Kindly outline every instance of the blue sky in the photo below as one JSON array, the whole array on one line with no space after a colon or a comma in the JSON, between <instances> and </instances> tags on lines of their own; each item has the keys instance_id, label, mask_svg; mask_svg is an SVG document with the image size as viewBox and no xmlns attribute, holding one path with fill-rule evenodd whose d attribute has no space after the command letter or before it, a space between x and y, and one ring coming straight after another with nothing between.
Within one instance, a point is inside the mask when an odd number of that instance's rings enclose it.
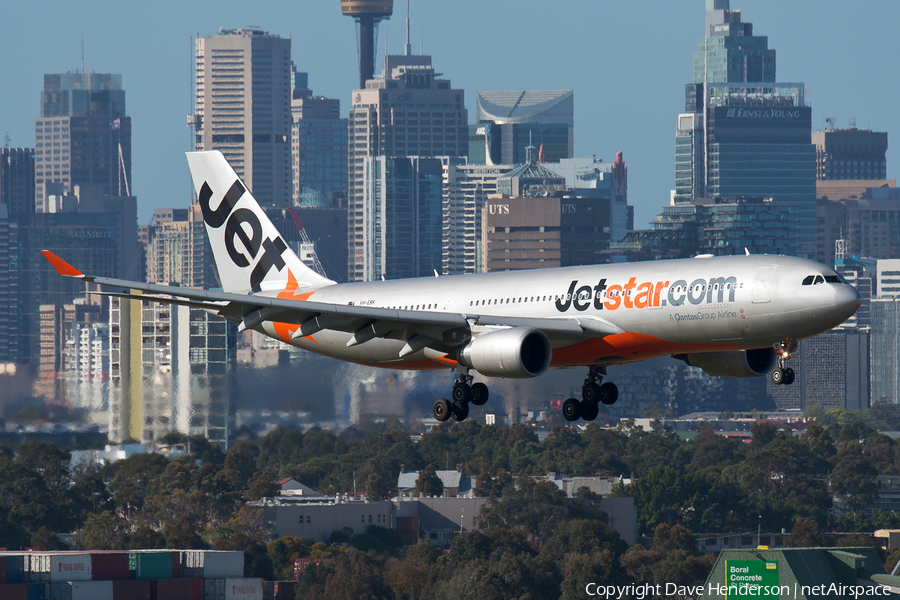
<instances>
[{"instance_id":1,"label":"blue sky","mask_svg":"<svg viewBox=\"0 0 900 600\"><path fill-rule=\"evenodd\" d=\"M471 121L476 91L507 89L573 89L575 93L575 148L577 156L596 155L610 161L620 149L629 168L629 199L636 212L636 227L644 227L667 201L673 184L675 116L683 110L684 86L692 78L692 55L704 26L704 0L559 0L555 2L492 0L411 0L412 46L417 54L423 37L425 53L433 56L435 68L465 93ZM358 83L356 37L352 20L341 15L339 0L201 1L112 2L108 0L85 2L38 1L6 3L1 28L5 51L0 66L4 88L0 98L0 133L8 131L11 146L32 146L43 75L81 69L81 40L84 35L84 65L87 71L122 73L133 130L133 189L139 201L139 221L146 224L154 208L187 206L192 192L184 152L191 149L185 115L191 112L191 37L212 35L219 29L254 25L292 40L292 56L299 69L308 72L314 93L341 99L345 115L351 91ZM900 4L894 0L871 0L857 4L832 0L732 0L732 4L777 53L777 79L784 82L804 82L810 90L814 129L823 128L824 117L833 116L842 128L854 117L858 128L889 132L888 177L897 179L900 159L900 36L896 35ZM405 39L405 1L395 0L395 17L381 26L378 53L383 55L386 32L389 53L401 53Z\"/></svg>"}]
</instances>

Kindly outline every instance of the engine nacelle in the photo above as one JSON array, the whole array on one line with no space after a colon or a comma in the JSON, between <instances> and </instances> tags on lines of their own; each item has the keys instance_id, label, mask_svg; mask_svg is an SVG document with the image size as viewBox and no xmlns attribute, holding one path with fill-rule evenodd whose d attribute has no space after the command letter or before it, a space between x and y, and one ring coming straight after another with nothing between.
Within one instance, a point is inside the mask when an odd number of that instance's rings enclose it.
<instances>
[{"instance_id":1,"label":"engine nacelle","mask_svg":"<svg viewBox=\"0 0 900 600\"><path fill-rule=\"evenodd\" d=\"M772 369L775 363L776 355L773 347L759 349L727 351L688 354L683 358L689 366L699 367L709 375L736 378L749 378L763 376Z\"/></svg>"},{"instance_id":2,"label":"engine nacelle","mask_svg":"<svg viewBox=\"0 0 900 600\"><path fill-rule=\"evenodd\" d=\"M460 351L459 362L463 365L476 370L483 375L510 378L528 378L540 375L549 367L552 355L552 348L549 340L543 332L533 328L515 327L482 334L475 338Z\"/></svg>"}]
</instances>

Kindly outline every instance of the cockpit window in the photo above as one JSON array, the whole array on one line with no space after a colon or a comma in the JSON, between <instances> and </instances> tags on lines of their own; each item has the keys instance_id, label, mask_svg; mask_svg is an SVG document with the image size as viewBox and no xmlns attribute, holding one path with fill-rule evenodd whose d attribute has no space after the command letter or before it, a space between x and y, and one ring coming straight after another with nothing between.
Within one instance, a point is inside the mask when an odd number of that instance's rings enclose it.
<instances>
[{"instance_id":1,"label":"cockpit window","mask_svg":"<svg viewBox=\"0 0 900 600\"><path fill-rule=\"evenodd\" d=\"M813 281L815 277L814 275L809 275L803 279L802 284L803 285L805 286L812 285Z\"/></svg>"},{"instance_id":2,"label":"cockpit window","mask_svg":"<svg viewBox=\"0 0 900 600\"><path fill-rule=\"evenodd\" d=\"M842 282L841 278L837 275L829 275L831 276L826 275L824 278L826 283L842 283Z\"/></svg>"},{"instance_id":3,"label":"cockpit window","mask_svg":"<svg viewBox=\"0 0 900 600\"><path fill-rule=\"evenodd\" d=\"M816 275L813 285L817 285L824 284L825 282L824 277L820 275Z\"/></svg>"}]
</instances>

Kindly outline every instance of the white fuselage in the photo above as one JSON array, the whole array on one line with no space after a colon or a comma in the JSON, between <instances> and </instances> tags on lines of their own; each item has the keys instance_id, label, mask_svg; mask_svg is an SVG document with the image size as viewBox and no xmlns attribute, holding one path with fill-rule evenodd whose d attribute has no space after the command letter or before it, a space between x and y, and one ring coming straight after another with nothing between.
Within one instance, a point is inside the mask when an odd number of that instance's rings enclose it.
<instances>
[{"instance_id":1,"label":"white fuselage","mask_svg":"<svg viewBox=\"0 0 900 600\"><path fill-rule=\"evenodd\" d=\"M321 288L304 298L314 302L466 315L475 324L479 317L574 319L583 324L595 324L621 332L603 336L549 336L554 347L551 367L585 366L622 363L675 354L768 347L784 339L803 339L831 329L851 316L860 302L856 290L839 280L832 269L811 261L783 256L749 255L616 264L334 285ZM263 332L310 351L358 363L415 369L451 368L452 357L425 349L400 358L404 335L375 339L348 348L349 332L330 330L292 339L288 333L297 329L268 322L259 327ZM805 278L818 275L821 283L802 285Z\"/></svg>"}]
</instances>

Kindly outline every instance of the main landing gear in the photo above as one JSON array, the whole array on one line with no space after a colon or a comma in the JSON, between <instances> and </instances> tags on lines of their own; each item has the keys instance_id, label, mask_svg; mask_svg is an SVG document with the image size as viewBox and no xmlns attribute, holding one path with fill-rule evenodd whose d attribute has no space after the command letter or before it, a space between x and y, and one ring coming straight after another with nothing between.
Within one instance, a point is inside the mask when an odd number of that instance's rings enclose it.
<instances>
[{"instance_id":1,"label":"main landing gear","mask_svg":"<svg viewBox=\"0 0 900 600\"><path fill-rule=\"evenodd\" d=\"M434 402L433 409L433 417L440 422L446 421L451 417L458 422L464 421L469 415L469 403L479 406L483 405L487 402L489 395L488 387L482 382L472 383L473 377L466 371L460 373L459 377L452 389L452 400L440 398Z\"/></svg>"},{"instance_id":2,"label":"main landing gear","mask_svg":"<svg viewBox=\"0 0 900 600\"><path fill-rule=\"evenodd\" d=\"M794 340L783 340L775 351L778 356L778 366L772 372L770 377L772 382L777 385L789 385L793 383L795 378L795 373L793 369L789 367L785 367L786 360L790 358L792 353L796 351L798 347L798 342Z\"/></svg>"},{"instance_id":3,"label":"main landing gear","mask_svg":"<svg viewBox=\"0 0 900 600\"><path fill-rule=\"evenodd\" d=\"M563 417L568 421L572 422L581 418L588 422L596 419L599 413L599 404L610 405L614 404L618 397L618 388L611 382L601 383L606 371L605 367L590 367L589 373L582 387L582 401L570 397L562 403L561 410Z\"/></svg>"}]
</instances>

